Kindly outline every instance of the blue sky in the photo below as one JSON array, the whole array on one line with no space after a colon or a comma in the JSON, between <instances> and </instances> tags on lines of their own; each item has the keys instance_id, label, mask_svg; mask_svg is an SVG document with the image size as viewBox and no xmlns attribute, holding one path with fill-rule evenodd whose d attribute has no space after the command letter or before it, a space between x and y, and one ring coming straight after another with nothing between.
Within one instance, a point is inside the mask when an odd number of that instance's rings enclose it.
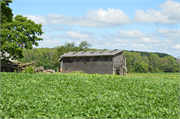
<instances>
[{"instance_id":1,"label":"blue sky","mask_svg":"<svg viewBox=\"0 0 180 119\"><path fill-rule=\"evenodd\" d=\"M180 1L176 0L14 0L10 5L13 11L13 15L22 15L34 21L43 25L43 30L44 34L41 36L44 40L39 42L38 48L45 47L53 48L54 47L63 45L68 42L75 42L77 46L82 41L86 41L91 44L92 44L92 48L104 49L105 48L111 50L118 49L133 50L138 51L157 52L166 53L176 57L180 56L180 36L179 38L180 30Z\"/></svg>"}]
</instances>

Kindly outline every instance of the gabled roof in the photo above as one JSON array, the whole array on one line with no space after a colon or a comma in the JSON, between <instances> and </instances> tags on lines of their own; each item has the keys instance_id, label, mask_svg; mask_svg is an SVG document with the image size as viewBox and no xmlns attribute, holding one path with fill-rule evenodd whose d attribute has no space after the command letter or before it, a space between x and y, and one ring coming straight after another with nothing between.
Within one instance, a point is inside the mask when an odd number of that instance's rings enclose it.
<instances>
[{"instance_id":1,"label":"gabled roof","mask_svg":"<svg viewBox=\"0 0 180 119\"><path fill-rule=\"evenodd\" d=\"M60 60L64 57L79 57L94 56L113 56L125 50L123 49L117 49L119 50L115 50L101 51L94 51L96 52L91 51L83 52L85 51L75 52L69 52L62 55L61 55L59 60L57 61L62 61Z\"/></svg>"}]
</instances>

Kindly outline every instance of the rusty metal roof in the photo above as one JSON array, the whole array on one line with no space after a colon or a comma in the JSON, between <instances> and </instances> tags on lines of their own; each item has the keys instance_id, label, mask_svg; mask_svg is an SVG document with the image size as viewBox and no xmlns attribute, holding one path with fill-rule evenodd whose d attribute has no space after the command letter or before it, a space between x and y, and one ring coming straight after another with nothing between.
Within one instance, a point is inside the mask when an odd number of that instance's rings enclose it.
<instances>
[{"instance_id":1,"label":"rusty metal roof","mask_svg":"<svg viewBox=\"0 0 180 119\"><path fill-rule=\"evenodd\" d=\"M94 56L113 56L125 50L123 49L117 49L119 50L115 50L101 51L94 51L96 52L91 51L83 52L85 51L73 52L69 52L62 55L61 55L59 60L57 61L62 61L60 60L64 57L79 57Z\"/></svg>"}]
</instances>

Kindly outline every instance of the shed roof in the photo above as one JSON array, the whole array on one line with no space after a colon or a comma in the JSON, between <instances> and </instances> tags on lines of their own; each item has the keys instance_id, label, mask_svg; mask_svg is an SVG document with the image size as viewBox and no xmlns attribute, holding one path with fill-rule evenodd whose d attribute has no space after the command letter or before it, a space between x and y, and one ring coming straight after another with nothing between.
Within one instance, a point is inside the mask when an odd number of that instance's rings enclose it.
<instances>
[{"instance_id":1,"label":"shed roof","mask_svg":"<svg viewBox=\"0 0 180 119\"><path fill-rule=\"evenodd\" d=\"M113 56L125 50L123 49L117 49L119 50L115 50L101 51L94 51L96 52L91 51L83 52L85 51L73 52L69 52L62 55L61 55L59 60L57 61L62 61L60 60L64 57L79 57L94 56Z\"/></svg>"}]
</instances>

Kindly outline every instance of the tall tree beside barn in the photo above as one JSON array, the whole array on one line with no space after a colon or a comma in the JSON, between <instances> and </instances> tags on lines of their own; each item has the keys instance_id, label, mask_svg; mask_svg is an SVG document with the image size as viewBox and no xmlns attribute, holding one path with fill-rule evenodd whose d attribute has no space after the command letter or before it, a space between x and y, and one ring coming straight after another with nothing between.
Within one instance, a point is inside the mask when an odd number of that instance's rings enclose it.
<instances>
[{"instance_id":1,"label":"tall tree beside barn","mask_svg":"<svg viewBox=\"0 0 180 119\"><path fill-rule=\"evenodd\" d=\"M9 58L14 59L23 58L23 48L30 49L34 48L33 47L33 45L38 46L38 42L36 41L40 41L44 39L37 37L43 34L42 30L42 26L41 24L37 24L33 21L24 17L21 15L16 15L13 19L13 15L12 10L9 6L9 2L10 3L13 1L9 1L5 0L7 1L2 1L0 2L1 4L1 57L5 58L1 60L9 61L8 60ZM5 55L6 51L9 55L9 57L5 57Z\"/></svg>"},{"instance_id":2,"label":"tall tree beside barn","mask_svg":"<svg viewBox=\"0 0 180 119\"><path fill-rule=\"evenodd\" d=\"M70 42L72 43L65 43L64 45L58 46L53 49L55 49L53 54L52 59L54 63L54 66L56 69L59 68L59 63L57 59L59 59L59 56L65 54L63 53L67 53L73 51L78 52L79 50L79 46L78 48L74 42Z\"/></svg>"}]
</instances>

